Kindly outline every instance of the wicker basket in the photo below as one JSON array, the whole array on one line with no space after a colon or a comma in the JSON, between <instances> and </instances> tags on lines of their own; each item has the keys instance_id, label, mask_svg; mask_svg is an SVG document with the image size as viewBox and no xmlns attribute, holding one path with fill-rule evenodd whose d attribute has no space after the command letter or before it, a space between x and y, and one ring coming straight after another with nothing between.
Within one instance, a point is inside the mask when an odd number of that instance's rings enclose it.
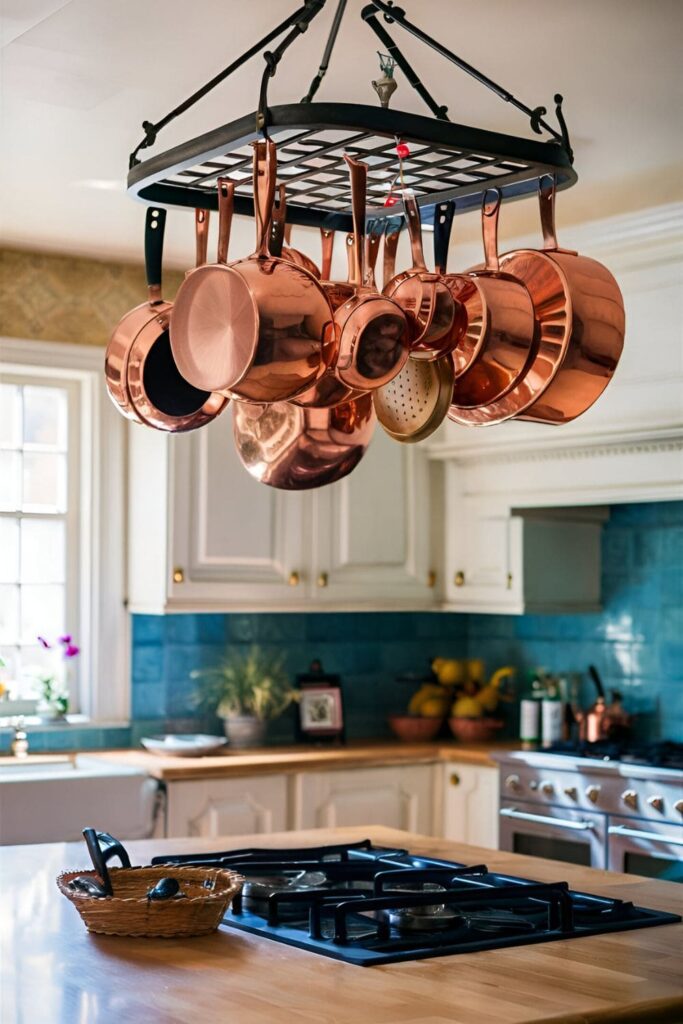
<instances>
[{"instance_id":1,"label":"wicker basket","mask_svg":"<svg viewBox=\"0 0 683 1024\"><path fill-rule=\"evenodd\" d=\"M232 899L241 889L243 877L229 870L169 865L109 869L114 895L100 898L76 891L69 886L69 881L78 876L101 881L96 872L91 870L62 872L57 879L59 890L75 905L89 932L110 935L172 938L204 935L216 930ZM149 900L146 894L160 879L170 877L177 879L185 897L161 901Z\"/></svg>"}]
</instances>

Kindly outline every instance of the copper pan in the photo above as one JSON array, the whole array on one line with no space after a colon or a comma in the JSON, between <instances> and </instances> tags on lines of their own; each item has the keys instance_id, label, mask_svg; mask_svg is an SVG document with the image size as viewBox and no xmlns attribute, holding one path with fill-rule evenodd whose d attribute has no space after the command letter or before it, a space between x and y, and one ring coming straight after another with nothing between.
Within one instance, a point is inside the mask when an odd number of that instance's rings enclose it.
<instances>
[{"instance_id":1,"label":"copper pan","mask_svg":"<svg viewBox=\"0 0 683 1024\"><path fill-rule=\"evenodd\" d=\"M155 318L144 325L135 337L129 349L125 367L125 379L129 400L142 422L159 430L173 433L184 432L204 426L222 412L229 400L223 395L194 387L181 375L172 353L169 328L175 306L168 302L163 309L157 309ZM197 210L195 214L196 238L196 261L200 266L206 259L209 217L208 211Z\"/></svg>"},{"instance_id":2,"label":"copper pan","mask_svg":"<svg viewBox=\"0 0 683 1024\"><path fill-rule=\"evenodd\" d=\"M303 409L286 402L264 405L237 402L233 403L234 438L239 458L251 475L260 482L283 490L305 490L320 487L343 478L353 470L365 453L374 429L375 419L370 395L364 395L356 400L327 409Z\"/></svg>"},{"instance_id":3,"label":"copper pan","mask_svg":"<svg viewBox=\"0 0 683 1024\"><path fill-rule=\"evenodd\" d=\"M408 223L413 266L393 278L384 288L383 293L397 301L409 316L413 334L410 349L411 357L431 359L440 357L453 349L458 337L453 330L461 309L449 289L437 274L431 273L425 265L422 243L420 213L415 197L410 190L404 190L403 203Z\"/></svg>"},{"instance_id":4,"label":"copper pan","mask_svg":"<svg viewBox=\"0 0 683 1024\"><path fill-rule=\"evenodd\" d=\"M284 244L281 251L281 257L298 266L306 270L318 279L321 279L321 272L314 260L301 251L297 249L292 248L290 244L291 240L292 224L287 224L284 229ZM286 190L286 185L282 184L279 186L280 194L280 204L282 207L285 202Z\"/></svg>"},{"instance_id":5,"label":"copper pan","mask_svg":"<svg viewBox=\"0 0 683 1024\"><path fill-rule=\"evenodd\" d=\"M387 218L385 227L383 251L383 289L385 289L395 276L395 269L397 250L401 232L404 222L404 216L400 215L392 218Z\"/></svg>"},{"instance_id":6,"label":"copper pan","mask_svg":"<svg viewBox=\"0 0 683 1024\"><path fill-rule=\"evenodd\" d=\"M488 189L483 197L482 214L485 266L465 274L448 276L450 288L464 306L467 318L466 332L453 352L456 376L451 413L457 416L460 409L488 404L502 398L521 380L532 360L538 343L538 332L532 300L526 286L510 274L500 270L497 246L497 232L501 195L498 189Z\"/></svg>"},{"instance_id":7,"label":"copper pan","mask_svg":"<svg viewBox=\"0 0 683 1024\"><path fill-rule=\"evenodd\" d=\"M276 164L275 145L270 141L259 141L254 144L254 194L257 247L254 255L231 264L229 273L207 276L203 287L197 287L187 310L183 331L192 362L204 380L210 376L216 390L225 391L236 397L256 402L274 402L288 399L308 389L322 376L334 355L333 313L324 291L313 275L286 260L271 257L268 246L275 188Z\"/></svg>"},{"instance_id":8,"label":"copper pan","mask_svg":"<svg viewBox=\"0 0 683 1024\"><path fill-rule=\"evenodd\" d=\"M130 402L125 377L128 354L134 339L142 327L170 308L171 304L162 300L161 289L162 258L166 211L156 207L148 207L146 212L145 233L145 258L148 299L124 315L116 326L109 340L105 355L105 379L108 392L112 400L122 414L136 423L142 421Z\"/></svg>"},{"instance_id":9,"label":"copper pan","mask_svg":"<svg viewBox=\"0 0 683 1024\"><path fill-rule=\"evenodd\" d=\"M548 343L546 364L543 368L546 382L535 399L516 418L542 423L559 424L569 422L587 410L600 396L613 376L623 348L625 321L623 298L615 278L602 264L590 258L559 248L556 237L554 215L555 184L549 176L539 182L539 193L544 246L543 251L522 250L503 257L502 267L524 280L532 293L538 311L548 310L552 318L552 344ZM547 335L551 334L549 318Z\"/></svg>"}]
</instances>

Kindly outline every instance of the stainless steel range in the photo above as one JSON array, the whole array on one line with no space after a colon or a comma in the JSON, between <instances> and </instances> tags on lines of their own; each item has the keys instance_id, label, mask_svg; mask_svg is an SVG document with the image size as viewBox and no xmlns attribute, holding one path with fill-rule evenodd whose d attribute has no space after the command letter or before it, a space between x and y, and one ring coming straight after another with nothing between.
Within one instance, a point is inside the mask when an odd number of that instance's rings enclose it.
<instances>
[{"instance_id":1,"label":"stainless steel range","mask_svg":"<svg viewBox=\"0 0 683 1024\"><path fill-rule=\"evenodd\" d=\"M617 749L612 746L593 745L550 752L516 752L500 756L500 847L504 850L683 883L683 747L675 744L660 744L650 748Z\"/></svg>"}]
</instances>

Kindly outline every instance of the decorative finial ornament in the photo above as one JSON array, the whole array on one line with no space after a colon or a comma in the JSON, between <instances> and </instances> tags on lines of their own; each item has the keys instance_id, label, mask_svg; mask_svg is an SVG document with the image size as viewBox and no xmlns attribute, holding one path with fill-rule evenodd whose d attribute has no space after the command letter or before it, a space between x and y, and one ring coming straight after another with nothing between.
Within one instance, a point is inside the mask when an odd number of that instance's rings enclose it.
<instances>
[{"instance_id":1,"label":"decorative finial ornament","mask_svg":"<svg viewBox=\"0 0 683 1024\"><path fill-rule=\"evenodd\" d=\"M389 55L378 52L380 65L380 69L383 73L382 77L377 80L373 80L371 83L379 98L382 108L388 109L390 99L398 86L393 76L393 72L397 62Z\"/></svg>"}]
</instances>

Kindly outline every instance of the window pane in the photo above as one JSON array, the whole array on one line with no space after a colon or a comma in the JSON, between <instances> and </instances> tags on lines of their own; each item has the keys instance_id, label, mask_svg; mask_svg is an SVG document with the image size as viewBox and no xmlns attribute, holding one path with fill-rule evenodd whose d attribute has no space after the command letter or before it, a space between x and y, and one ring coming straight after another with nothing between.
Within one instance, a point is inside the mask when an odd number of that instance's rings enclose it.
<instances>
[{"instance_id":1,"label":"window pane","mask_svg":"<svg viewBox=\"0 0 683 1024\"><path fill-rule=\"evenodd\" d=\"M22 519L21 524L21 583L62 583L65 579L65 547L66 525L63 520L39 519Z\"/></svg>"},{"instance_id":2,"label":"window pane","mask_svg":"<svg viewBox=\"0 0 683 1024\"><path fill-rule=\"evenodd\" d=\"M20 503L20 489L21 453L8 451L0 451L0 510L16 511Z\"/></svg>"},{"instance_id":3,"label":"window pane","mask_svg":"<svg viewBox=\"0 0 683 1024\"><path fill-rule=\"evenodd\" d=\"M19 525L18 520L0 516L0 583L18 582L19 574Z\"/></svg>"},{"instance_id":4,"label":"window pane","mask_svg":"<svg viewBox=\"0 0 683 1024\"><path fill-rule=\"evenodd\" d=\"M25 452L23 456L23 493L22 508L26 511L45 511L62 512L66 510L66 456L57 454Z\"/></svg>"},{"instance_id":5,"label":"window pane","mask_svg":"<svg viewBox=\"0 0 683 1024\"><path fill-rule=\"evenodd\" d=\"M23 411L24 445L41 445L54 447L62 451L66 451L67 429L67 392L62 388L54 388L39 386L25 386L23 390Z\"/></svg>"},{"instance_id":6,"label":"window pane","mask_svg":"<svg viewBox=\"0 0 683 1024\"><path fill-rule=\"evenodd\" d=\"M19 629L19 588L11 585L0 585L0 643L13 644L17 641Z\"/></svg>"},{"instance_id":7,"label":"window pane","mask_svg":"<svg viewBox=\"0 0 683 1024\"><path fill-rule=\"evenodd\" d=\"M59 585L34 585L29 584L21 587L21 639L23 643L34 643L38 635L52 638L64 632L64 619L64 587Z\"/></svg>"},{"instance_id":8,"label":"window pane","mask_svg":"<svg viewBox=\"0 0 683 1024\"><path fill-rule=\"evenodd\" d=\"M6 384L0 384L0 447L18 448L21 443L21 390L18 385Z\"/></svg>"},{"instance_id":9,"label":"window pane","mask_svg":"<svg viewBox=\"0 0 683 1024\"><path fill-rule=\"evenodd\" d=\"M18 677L19 673L19 650L15 647L6 646L0 648L0 657L5 663L4 667L0 667L0 680L5 686L9 686L11 690L15 688L11 685Z\"/></svg>"}]
</instances>

